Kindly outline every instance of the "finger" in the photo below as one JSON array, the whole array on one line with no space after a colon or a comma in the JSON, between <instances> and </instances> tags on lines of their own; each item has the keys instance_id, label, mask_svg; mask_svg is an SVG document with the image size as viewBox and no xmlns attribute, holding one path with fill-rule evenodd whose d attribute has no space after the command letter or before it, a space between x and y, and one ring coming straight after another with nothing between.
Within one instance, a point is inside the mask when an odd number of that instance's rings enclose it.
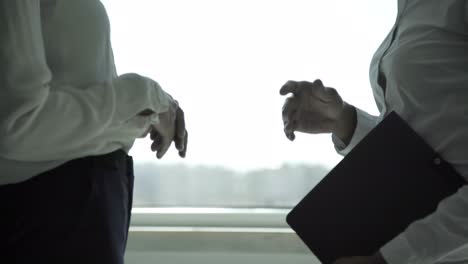
<instances>
[{"instance_id":1,"label":"finger","mask_svg":"<svg viewBox=\"0 0 468 264\"><path fill-rule=\"evenodd\" d=\"M185 140L186 142L186 132L184 132L184 136L181 138L176 136L174 139L176 149L179 151L179 154L184 151L184 149L186 145Z\"/></svg>"},{"instance_id":2,"label":"finger","mask_svg":"<svg viewBox=\"0 0 468 264\"><path fill-rule=\"evenodd\" d=\"M316 79L312 84L313 86L318 87L324 87L322 81L320 79Z\"/></svg>"},{"instance_id":3,"label":"finger","mask_svg":"<svg viewBox=\"0 0 468 264\"><path fill-rule=\"evenodd\" d=\"M167 140L163 140L162 144L161 144L157 146L156 155L158 159L161 159L166 153L170 147L170 146L172 143L172 141Z\"/></svg>"},{"instance_id":4,"label":"finger","mask_svg":"<svg viewBox=\"0 0 468 264\"><path fill-rule=\"evenodd\" d=\"M285 131L285 134L287 138L291 141L294 141L295 139L295 133L293 132L289 132Z\"/></svg>"},{"instance_id":5,"label":"finger","mask_svg":"<svg viewBox=\"0 0 468 264\"><path fill-rule=\"evenodd\" d=\"M185 146L184 142L185 136L184 138L180 138L176 137L174 139L175 146L176 148L179 152L183 150L184 144Z\"/></svg>"},{"instance_id":6,"label":"finger","mask_svg":"<svg viewBox=\"0 0 468 264\"><path fill-rule=\"evenodd\" d=\"M287 122L284 127L284 132L286 136L290 141L294 141L295 137L295 135L294 131L295 131L297 126L297 122L294 120L290 120L292 121Z\"/></svg>"},{"instance_id":7,"label":"finger","mask_svg":"<svg viewBox=\"0 0 468 264\"><path fill-rule=\"evenodd\" d=\"M156 151L158 144L159 146L162 142L163 137L162 136L156 129L153 129L150 133L150 139L154 142L151 145L151 149L153 152Z\"/></svg>"},{"instance_id":8,"label":"finger","mask_svg":"<svg viewBox=\"0 0 468 264\"><path fill-rule=\"evenodd\" d=\"M161 137L157 138L156 138L151 145L151 149L154 153L156 151L161 147L159 147L163 142Z\"/></svg>"},{"instance_id":9,"label":"finger","mask_svg":"<svg viewBox=\"0 0 468 264\"><path fill-rule=\"evenodd\" d=\"M290 93L292 93L295 95L299 94L300 91L296 81L288 81L281 87L280 91L280 95L286 95Z\"/></svg>"},{"instance_id":10,"label":"finger","mask_svg":"<svg viewBox=\"0 0 468 264\"><path fill-rule=\"evenodd\" d=\"M280 89L280 93L281 95L285 95L289 93L293 93L295 95L299 95L303 93L304 92L312 92L318 87L323 87L323 85L322 80L318 79L313 82L303 81L299 82L295 81L289 81Z\"/></svg>"},{"instance_id":11,"label":"finger","mask_svg":"<svg viewBox=\"0 0 468 264\"><path fill-rule=\"evenodd\" d=\"M179 156L184 151L186 135L185 119L183 110L180 107L177 112L176 125L176 135L174 139L175 144L176 148L179 152Z\"/></svg>"},{"instance_id":12,"label":"finger","mask_svg":"<svg viewBox=\"0 0 468 264\"><path fill-rule=\"evenodd\" d=\"M176 115L176 137L183 139L185 136L186 129L185 122L185 116L183 110L180 108L178 108Z\"/></svg>"},{"instance_id":13,"label":"finger","mask_svg":"<svg viewBox=\"0 0 468 264\"><path fill-rule=\"evenodd\" d=\"M282 113L283 123L284 123L290 120L297 110L299 106L299 101L296 97L292 96L292 97L287 98L284 104L282 109Z\"/></svg>"},{"instance_id":14,"label":"finger","mask_svg":"<svg viewBox=\"0 0 468 264\"><path fill-rule=\"evenodd\" d=\"M313 97L324 103L337 102L335 101L340 100L340 97L338 93L335 88L329 87L325 87L320 80L317 80L312 83L306 82L300 82L296 84L298 88L296 89L301 92L301 93L296 96L300 96L307 95Z\"/></svg>"},{"instance_id":15,"label":"finger","mask_svg":"<svg viewBox=\"0 0 468 264\"><path fill-rule=\"evenodd\" d=\"M317 79L312 83L304 81L300 82L299 81L296 85L299 87L297 89L312 96L321 100L321 101L328 102L335 100L339 95L335 88L329 87L325 87L320 79Z\"/></svg>"},{"instance_id":16,"label":"finger","mask_svg":"<svg viewBox=\"0 0 468 264\"><path fill-rule=\"evenodd\" d=\"M297 128L297 110L299 106L299 100L297 100L294 96L287 99L283 107L282 114L283 124L284 128L284 132L287 138L292 141L296 138L294 132Z\"/></svg>"},{"instance_id":17,"label":"finger","mask_svg":"<svg viewBox=\"0 0 468 264\"><path fill-rule=\"evenodd\" d=\"M153 129L150 134L150 138L151 140L155 140L156 138L160 137L160 133L155 129Z\"/></svg>"},{"instance_id":18,"label":"finger","mask_svg":"<svg viewBox=\"0 0 468 264\"><path fill-rule=\"evenodd\" d=\"M189 132L185 131L185 135L183 143L184 144L182 150L179 151L179 156L183 158L185 158L187 150L188 140L188 133Z\"/></svg>"}]
</instances>

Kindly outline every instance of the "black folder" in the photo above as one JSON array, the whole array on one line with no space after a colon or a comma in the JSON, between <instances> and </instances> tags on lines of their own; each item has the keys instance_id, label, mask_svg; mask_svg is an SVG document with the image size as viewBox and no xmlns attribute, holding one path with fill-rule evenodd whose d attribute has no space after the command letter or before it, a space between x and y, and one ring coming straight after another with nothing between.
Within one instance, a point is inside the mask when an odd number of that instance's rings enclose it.
<instances>
[{"instance_id":1,"label":"black folder","mask_svg":"<svg viewBox=\"0 0 468 264\"><path fill-rule=\"evenodd\" d=\"M287 216L287 221L290 226L322 263L329 264L341 257L374 254L377 250L406 229L409 224L434 212L440 201L456 192L466 181L414 131L409 126L397 113L391 112L334 168L292 210Z\"/></svg>"}]
</instances>

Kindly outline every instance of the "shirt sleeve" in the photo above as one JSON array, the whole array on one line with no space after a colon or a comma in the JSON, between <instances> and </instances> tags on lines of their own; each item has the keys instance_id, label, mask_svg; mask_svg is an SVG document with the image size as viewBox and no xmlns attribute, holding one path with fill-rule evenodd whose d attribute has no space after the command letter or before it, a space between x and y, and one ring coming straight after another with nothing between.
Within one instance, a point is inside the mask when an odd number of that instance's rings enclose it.
<instances>
[{"instance_id":1,"label":"shirt sleeve","mask_svg":"<svg viewBox=\"0 0 468 264\"><path fill-rule=\"evenodd\" d=\"M332 140L334 144L336 151L340 154L344 156L348 154L378 123L378 117L371 115L364 111L356 107L355 106L356 112L356 127L353 133L353 135L348 145L344 144L344 143L340 138L333 134L332 135Z\"/></svg>"},{"instance_id":2,"label":"shirt sleeve","mask_svg":"<svg viewBox=\"0 0 468 264\"><path fill-rule=\"evenodd\" d=\"M7 159L22 161L42 161L72 158L93 154L109 142L114 143L123 138L134 139L142 134L159 113L167 111L169 104L168 96L157 83L147 78L134 74L123 75L108 82L78 88L64 85L50 87L51 73L47 65L43 43L40 14L40 0L0 0L0 64L2 68L0 79L0 156ZM152 110L155 114L148 117L142 117L137 114L146 109Z\"/></svg>"},{"instance_id":3,"label":"shirt sleeve","mask_svg":"<svg viewBox=\"0 0 468 264\"><path fill-rule=\"evenodd\" d=\"M456 252L468 244L468 186L463 186L458 192L442 201L435 212L427 217L413 223L401 234L388 243L380 250L385 260L390 264L404 263L413 264L434 263Z\"/></svg>"}]
</instances>

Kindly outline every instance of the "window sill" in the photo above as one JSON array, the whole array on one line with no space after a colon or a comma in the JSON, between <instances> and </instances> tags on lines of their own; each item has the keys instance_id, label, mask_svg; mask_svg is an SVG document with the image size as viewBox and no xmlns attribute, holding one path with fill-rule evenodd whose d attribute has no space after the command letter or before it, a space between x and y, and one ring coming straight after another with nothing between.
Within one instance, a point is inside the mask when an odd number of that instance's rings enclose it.
<instances>
[{"instance_id":1,"label":"window sill","mask_svg":"<svg viewBox=\"0 0 468 264\"><path fill-rule=\"evenodd\" d=\"M215 208L133 208L131 226L134 227L165 227L172 228L176 227L195 228L257 228L290 229L285 220L287 213L291 210L285 209L262 209L264 208L255 209Z\"/></svg>"},{"instance_id":2,"label":"window sill","mask_svg":"<svg viewBox=\"0 0 468 264\"><path fill-rule=\"evenodd\" d=\"M235 209L213 208L134 208L132 212L132 219L128 246L128 250L135 252L221 252L257 254L261 253L276 254L311 254L308 249L286 223L285 218L289 210L285 209Z\"/></svg>"}]
</instances>

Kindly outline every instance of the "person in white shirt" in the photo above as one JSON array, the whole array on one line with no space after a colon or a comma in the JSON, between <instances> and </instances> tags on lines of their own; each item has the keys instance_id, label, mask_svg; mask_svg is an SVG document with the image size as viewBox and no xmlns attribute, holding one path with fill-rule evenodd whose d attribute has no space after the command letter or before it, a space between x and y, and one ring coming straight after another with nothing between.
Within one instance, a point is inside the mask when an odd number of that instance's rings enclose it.
<instances>
[{"instance_id":1,"label":"person in white shirt","mask_svg":"<svg viewBox=\"0 0 468 264\"><path fill-rule=\"evenodd\" d=\"M294 141L295 131L314 134L319 133L332 133L332 138L338 152L345 156L380 121L391 111L395 111L445 159L468 181L468 0L399 0L397 18L394 26L373 57L370 69L370 81L380 115L373 116L343 101L334 88L325 87L319 79L313 83L289 81L280 90L281 95L294 94L284 102L282 117L287 138ZM373 256L350 257L338 260L335 264L370 263L409 264L444 263L468 263L468 186L464 186L456 193L441 202L434 213L413 223L403 232L385 245Z\"/></svg>"},{"instance_id":2,"label":"person in white shirt","mask_svg":"<svg viewBox=\"0 0 468 264\"><path fill-rule=\"evenodd\" d=\"M0 263L123 263L132 200L133 178L132 159L127 154L135 139L150 134L153 141L151 149L161 159L174 141L180 157L185 157L187 148L187 134L183 112L176 101L153 80L136 74L116 75L110 39L109 20L102 4L97 0L0 0L0 212Z\"/></svg>"}]
</instances>

